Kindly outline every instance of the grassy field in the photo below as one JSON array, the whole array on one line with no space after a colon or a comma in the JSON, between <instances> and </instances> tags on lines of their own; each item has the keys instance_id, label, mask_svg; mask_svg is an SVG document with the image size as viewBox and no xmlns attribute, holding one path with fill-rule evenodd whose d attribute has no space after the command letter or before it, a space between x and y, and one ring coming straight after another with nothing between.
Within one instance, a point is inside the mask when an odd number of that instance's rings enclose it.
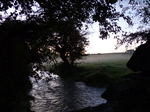
<instances>
[{"instance_id":1,"label":"grassy field","mask_svg":"<svg viewBox=\"0 0 150 112\"><path fill-rule=\"evenodd\" d=\"M89 55L83 59L84 60L78 61L81 63L77 65L77 67L74 72L75 74L75 79L80 81L80 80L90 85L95 86L100 86L102 87L107 86L111 84L117 83L123 80L123 78L122 77L129 74L130 73L132 73L132 71L126 67L126 64L128 60L129 60L132 55L133 54L117 53L112 53L108 54L99 54Z\"/></svg>"},{"instance_id":2,"label":"grassy field","mask_svg":"<svg viewBox=\"0 0 150 112\"><path fill-rule=\"evenodd\" d=\"M93 63L96 63L94 62L99 63L108 63L113 62L124 61L128 61L130 58L132 54L120 53L110 53L106 54L92 54L87 56L83 58L84 59L77 62Z\"/></svg>"}]
</instances>

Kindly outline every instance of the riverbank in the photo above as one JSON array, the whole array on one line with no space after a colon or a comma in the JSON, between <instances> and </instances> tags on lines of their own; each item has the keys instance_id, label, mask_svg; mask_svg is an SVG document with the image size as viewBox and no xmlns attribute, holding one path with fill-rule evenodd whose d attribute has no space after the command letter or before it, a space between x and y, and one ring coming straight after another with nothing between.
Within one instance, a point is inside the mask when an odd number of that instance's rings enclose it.
<instances>
[{"instance_id":1,"label":"riverbank","mask_svg":"<svg viewBox=\"0 0 150 112\"><path fill-rule=\"evenodd\" d=\"M126 67L126 62L129 60L124 60L116 61L112 60L114 61L111 61L103 63L104 67L105 69L106 67L107 74L109 74L112 76L108 79L112 79L111 82L112 83L106 83L109 85L106 90L101 96L103 98L107 100L107 103L99 105L95 107L88 107L74 112L150 112L150 76L144 76L143 74L139 73L134 73L131 71ZM94 84L96 80L98 84L98 77L96 77L93 81ZM96 63L91 63L94 64L96 67ZM93 77L88 78L91 80L92 78ZM92 67L92 65L89 66Z\"/></svg>"},{"instance_id":2,"label":"riverbank","mask_svg":"<svg viewBox=\"0 0 150 112\"><path fill-rule=\"evenodd\" d=\"M110 54L109 61L105 60L108 55L92 55L93 57L94 58L88 57L85 59L90 59L81 63L77 65L77 67L73 69L73 74L70 74L71 78L77 81L81 81L86 83L88 85L96 86L101 87L105 87L107 88L105 92L100 96L108 101L107 102L103 104L93 107L89 107L73 112L149 112L150 110L150 77L148 76L143 76L143 74L139 73L134 73L125 66L127 62L131 56L132 55L122 54L116 54L114 55L117 56L121 56L121 58L117 57L112 57L110 56L115 56L112 54ZM102 61L102 56L105 57ZM96 61L96 59L98 60L100 61Z\"/></svg>"},{"instance_id":3,"label":"riverbank","mask_svg":"<svg viewBox=\"0 0 150 112\"><path fill-rule=\"evenodd\" d=\"M74 78L77 81L82 81L91 86L106 87L110 85L110 84L114 84L118 83L124 79L122 77L132 72L133 71L129 70L126 66L126 62L128 61L113 61L115 62L99 63L90 63L80 64L75 68L74 73L75 73Z\"/></svg>"},{"instance_id":4,"label":"riverbank","mask_svg":"<svg viewBox=\"0 0 150 112\"><path fill-rule=\"evenodd\" d=\"M110 85L106 90L101 96L101 97L106 99L107 101L107 103L99 105L95 107L89 107L76 111L72 111L75 112L150 112L150 76L143 76L143 74L139 73L134 73L126 76L124 81L120 83L116 84Z\"/></svg>"},{"instance_id":5,"label":"riverbank","mask_svg":"<svg viewBox=\"0 0 150 112\"><path fill-rule=\"evenodd\" d=\"M111 53L109 54L97 54L89 55L83 58L83 60L78 61L78 63L76 67L72 69L72 73L69 74L70 78L71 78L76 81L81 81L87 84L87 85L101 87L106 87L111 84L115 84L123 80L122 77L132 72L132 71L127 68L126 65L127 62L131 56L131 54L119 53ZM67 70L63 68L63 65L61 65L59 69L60 69L60 71L53 71L57 74L59 74L62 70L61 74L65 74L65 71L64 73L62 72ZM49 65L45 65L46 70L50 70Z\"/></svg>"}]
</instances>

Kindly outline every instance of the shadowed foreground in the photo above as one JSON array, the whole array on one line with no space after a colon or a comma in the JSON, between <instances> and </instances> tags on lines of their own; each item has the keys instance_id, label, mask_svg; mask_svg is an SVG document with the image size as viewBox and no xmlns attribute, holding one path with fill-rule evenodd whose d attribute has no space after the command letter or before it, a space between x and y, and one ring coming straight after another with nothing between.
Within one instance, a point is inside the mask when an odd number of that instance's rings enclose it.
<instances>
[{"instance_id":1,"label":"shadowed foreground","mask_svg":"<svg viewBox=\"0 0 150 112\"><path fill-rule=\"evenodd\" d=\"M106 90L101 96L103 98L107 100L107 103L100 105L96 107L91 107L83 109L76 112L150 112L150 71L149 67L150 68L149 64L150 60L149 58L150 54L149 50L150 46L150 41L149 39L146 43L138 47L130 59L127 64L127 67L136 72L140 72L138 73L132 73L123 77L126 79L120 83L116 84L110 85Z\"/></svg>"},{"instance_id":2,"label":"shadowed foreground","mask_svg":"<svg viewBox=\"0 0 150 112\"><path fill-rule=\"evenodd\" d=\"M150 77L144 77L140 76L143 74L131 74L124 77L125 81L121 83L114 85L110 85L107 89L101 96L103 98L107 100L107 103L100 105L96 107L90 107L74 112L149 112L150 110L149 105L150 107Z\"/></svg>"}]
</instances>

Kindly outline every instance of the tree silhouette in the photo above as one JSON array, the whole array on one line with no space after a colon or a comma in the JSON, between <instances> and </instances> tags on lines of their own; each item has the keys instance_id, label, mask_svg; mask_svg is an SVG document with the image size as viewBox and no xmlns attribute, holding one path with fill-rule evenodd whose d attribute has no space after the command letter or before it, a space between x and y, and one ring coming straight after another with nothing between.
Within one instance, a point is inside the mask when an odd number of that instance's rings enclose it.
<instances>
[{"instance_id":1,"label":"tree silhouette","mask_svg":"<svg viewBox=\"0 0 150 112\"><path fill-rule=\"evenodd\" d=\"M78 30L75 25L71 22L73 21L63 21L59 22L59 24L61 26L55 27L54 32L52 35L50 35L47 42L50 47L55 53L60 55L61 59L62 59L66 66L73 66L75 62L77 59L81 59L82 56L85 55L85 48L88 44L88 41L86 37L85 38L86 34L81 32L79 28Z\"/></svg>"},{"instance_id":2,"label":"tree silhouette","mask_svg":"<svg viewBox=\"0 0 150 112\"><path fill-rule=\"evenodd\" d=\"M45 47L44 38L45 33L44 29L42 25L37 24L33 21L31 22L16 20L11 20L9 19L0 24L0 54L1 52L0 61L0 80L1 84L0 92L1 90L0 97L2 100L0 103L1 104L0 108L1 112L2 110L15 112L18 111L29 111L30 109L30 105L29 100L31 100L31 98L29 94L30 90L32 87L32 85L28 77L34 75L33 68L38 68L43 61L48 57L47 53L49 53L47 47Z\"/></svg>"},{"instance_id":3,"label":"tree silhouette","mask_svg":"<svg viewBox=\"0 0 150 112\"><path fill-rule=\"evenodd\" d=\"M47 25L52 28L54 26L59 24L57 22L64 20L62 21L67 21L71 19L73 19L75 24L80 28L82 27L83 23L88 23L99 22L100 33L100 37L103 38L107 38L109 37L109 33L107 32L115 33L115 34L120 31L121 31L121 27L118 26L116 22L121 17L123 17L129 24L130 22L130 18L126 17L121 13L117 12L114 3L116 3L118 1L116 0L111 1L107 0L64 0L63 1L57 0L41 0L43 1L35 0L36 1L30 0L19 0L13 1L15 0L11 0L7 1L1 1L0 11L8 11L6 10L12 7L16 10L14 11L13 11L9 17L12 19L16 19L19 16L23 15L25 16L27 20L31 21L37 19L35 18L40 18L44 20L42 21L48 22Z\"/></svg>"},{"instance_id":4,"label":"tree silhouette","mask_svg":"<svg viewBox=\"0 0 150 112\"><path fill-rule=\"evenodd\" d=\"M130 0L129 5L130 6L124 6L123 9L123 13L126 13L127 14L132 12L133 11L132 15L130 15L131 21L132 19L133 26L136 25L138 26L136 31L134 32L126 32L122 34L122 39L119 40L120 44L122 44L126 43L131 44L136 41L137 43L145 41L149 38L150 30L150 26L149 28L150 24L150 4L149 0L145 0L139 1Z\"/></svg>"}]
</instances>

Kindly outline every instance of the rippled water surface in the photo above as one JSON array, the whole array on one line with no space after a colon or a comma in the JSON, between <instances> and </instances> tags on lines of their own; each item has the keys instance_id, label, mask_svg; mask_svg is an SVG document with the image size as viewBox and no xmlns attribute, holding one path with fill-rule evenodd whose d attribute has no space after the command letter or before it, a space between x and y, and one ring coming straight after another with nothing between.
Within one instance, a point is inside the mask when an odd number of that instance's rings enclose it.
<instances>
[{"instance_id":1,"label":"rippled water surface","mask_svg":"<svg viewBox=\"0 0 150 112\"><path fill-rule=\"evenodd\" d=\"M67 80L65 80L61 78L56 75L53 75L53 77L51 81L47 82L46 79L42 79L37 82L35 82L32 78L33 84L33 88L31 92L31 93L35 98L35 99L32 103L32 110L34 110L36 112L67 112L80 109L91 106L95 106L106 102L106 100L100 97L101 95L105 90L104 88L96 88L87 86L82 82L74 82Z\"/></svg>"}]
</instances>

